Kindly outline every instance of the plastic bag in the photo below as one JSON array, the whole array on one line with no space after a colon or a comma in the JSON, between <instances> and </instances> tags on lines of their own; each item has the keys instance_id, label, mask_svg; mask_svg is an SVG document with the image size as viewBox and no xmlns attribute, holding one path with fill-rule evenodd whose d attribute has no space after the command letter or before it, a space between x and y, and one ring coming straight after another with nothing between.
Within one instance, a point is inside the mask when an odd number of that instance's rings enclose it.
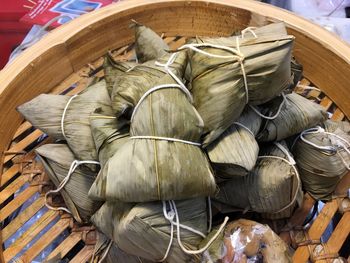
<instances>
[{"instance_id":1,"label":"plastic bag","mask_svg":"<svg viewBox=\"0 0 350 263\"><path fill-rule=\"evenodd\" d=\"M239 219L228 224L221 235L216 240L203 254L202 263L246 263L261 262L266 263L275 262L284 263L291 262L291 252L282 239L271 230L268 226L249 220L243 219ZM214 235L217 230L214 229L203 242L203 244Z\"/></svg>"}]
</instances>

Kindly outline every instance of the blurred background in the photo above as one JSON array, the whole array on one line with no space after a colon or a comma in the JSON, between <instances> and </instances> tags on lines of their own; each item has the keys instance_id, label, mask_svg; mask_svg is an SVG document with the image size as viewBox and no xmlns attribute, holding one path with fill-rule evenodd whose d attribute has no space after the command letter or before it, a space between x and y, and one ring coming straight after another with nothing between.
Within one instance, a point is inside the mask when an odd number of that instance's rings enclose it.
<instances>
[{"instance_id":1,"label":"blurred background","mask_svg":"<svg viewBox=\"0 0 350 263\"><path fill-rule=\"evenodd\" d=\"M0 69L4 67L8 62L19 54L23 50L37 41L51 29L67 22L83 14L100 8L113 2L118 2L118 0L18 0L0 0ZM346 41L350 43L350 25L349 21L350 13L350 0L261 0L264 2L289 10L314 22L337 34Z\"/></svg>"}]
</instances>

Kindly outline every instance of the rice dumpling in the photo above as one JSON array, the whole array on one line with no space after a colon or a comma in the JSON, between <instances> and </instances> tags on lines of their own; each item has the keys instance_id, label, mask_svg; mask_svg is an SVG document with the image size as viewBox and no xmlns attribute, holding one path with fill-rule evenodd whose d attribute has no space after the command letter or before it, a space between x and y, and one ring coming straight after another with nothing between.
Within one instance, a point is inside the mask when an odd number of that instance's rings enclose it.
<instances>
[{"instance_id":1,"label":"rice dumpling","mask_svg":"<svg viewBox=\"0 0 350 263\"><path fill-rule=\"evenodd\" d=\"M287 263L292 262L292 255L290 250L283 240L267 226L247 219L239 219L228 224L220 236L213 244L210 248L203 253L203 257L201 262L206 263L233 262L231 263L252 262L257 262L270 263L274 262ZM211 237L217 229L215 229L208 235L207 240ZM202 242L205 243L206 239Z\"/></svg>"},{"instance_id":2,"label":"rice dumpling","mask_svg":"<svg viewBox=\"0 0 350 263\"><path fill-rule=\"evenodd\" d=\"M295 163L285 144L279 143L262 149L257 162L252 172L243 177L236 177L219 185L220 190L215 197L216 200L224 204L261 213L265 213L265 217L281 218L290 216L297 201L302 200L302 194L299 176L295 166Z\"/></svg>"},{"instance_id":3,"label":"rice dumpling","mask_svg":"<svg viewBox=\"0 0 350 263\"><path fill-rule=\"evenodd\" d=\"M138 62L142 63L150 60L154 60L159 58L166 54L166 50L169 50L169 47L160 36L157 35L154 31L147 27L135 21L134 20L132 26L135 30L135 50Z\"/></svg>"},{"instance_id":4,"label":"rice dumpling","mask_svg":"<svg viewBox=\"0 0 350 263\"><path fill-rule=\"evenodd\" d=\"M198 38L190 45L183 47L194 46L197 50L189 50L189 60L191 67L191 88L194 98L194 105L205 122L205 135L204 146L212 142L238 119L246 104L258 105L269 101L290 85L291 77L291 51L294 37L287 35L284 24L272 24L255 30L253 35L214 39L208 38Z\"/></svg>"},{"instance_id":5,"label":"rice dumpling","mask_svg":"<svg viewBox=\"0 0 350 263\"><path fill-rule=\"evenodd\" d=\"M150 89L157 85L160 79L168 74L166 70L159 66L156 66L154 61L150 61L134 67L129 71L115 79L114 87L111 98L112 98L112 107L115 114L118 118L122 117L129 120L133 111L133 107L137 104L141 97L145 93ZM170 68L174 75L182 79L185 69L187 61L187 57L186 52L180 52L173 63ZM166 55L159 59L159 62L166 62L170 55Z\"/></svg>"},{"instance_id":6,"label":"rice dumpling","mask_svg":"<svg viewBox=\"0 0 350 263\"><path fill-rule=\"evenodd\" d=\"M119 61L116 61L110 53L107 53L104 59L103 70L104 68L104 77L109 95L113 94L112 93L115 80L117 78L127 71L131 69L133 67L137 65L136 63Z\"/></svg>"},{"instance_id":7,"label":"rice dumpling","mask_svg":"<svg viewBox=\"0 0 350 263\"><path fill-rule=\"evenodd\" d=\"M105 111L104 109L100 108L96 109L90 116L90 122L92 135L95 143L96 149L98 154L101 167L104 167L105 164L123 144L128 140L129 136L129 125L127 121L121 119L117 120L117 118L111 113L113 108L109 107L109 110Z\"/></svg>"},{"instance_id":8,"label":"rice dumpling","mask_svg":"<svg viewBox=\"0 0 350 263\"><path fill-rule=\"evenodd\" d=\"M142 202L160 200L176 200L202 196L211 196L215 191L216 187L212 171L206 156L199 147L203 126L202 120L190 101L191 97L190 93L185 89L180 88L170 76L166 75L154 86L158 87L144 95L136 107L131 118L130 133L130 139L120 147L118 151L110 158L91 188L89 195L94 196L104 196L108 201L117 200L125 202Z\"/></svg>"},{"instance_id":9,"label":"rice dumpling","mask_svg":"<svg viewBox=\"0 0 350 263\"><path fill-rule=\"evenodd\" d=\"M259 131L261 123L261 117L256 114L250 107L246 107L239 119L230 127L216 140L206 148L208 155L214 169L218 171L217 175L225 177L219 179L228 179L234 176L243 176L253 169L257 160L259 151L259 147L255 139L255 136Z\"/></svg>"},{"instance_id":10,"label":"rice dumpling","mask_svg":"<svg viewBox=\"0 0 350 263\"><path fill-rule=\"evenodd\" d=\"M170 213L168 204L164 207L163 202L153 202L141 203L134 205L129 205L129 209L122 204L107 202L97 211L92 220L95 226L109 237L108 234L112 232L112 238L119 248L127 253L156 262L162 259L169 263L186 262L199 262L199 255L188 255L182 250L177 241L178 237L176 226L172 227L167 217ZM196 198L194 199L184 200L175 202L180 224L180 237L183 244L186 249L197 249L199 244L206 234L207 228L207 210L205 198ZM174 217L174 224L177 224ZM167 252L170 243L170 250ZM190 231L189 228L197 232ZM171 237L173 231L173 238Z\"/></svg>"},{"instance_id":11,"label":"rice dumpling","mask_svg":"<svg viewBox=\"0 0 350 263\"><path fill-rule=\"evenodd\" d=\"M326 127L334 131L329 133L320 127L307 130L303 132L293 147L293 153L295 154L298 168L300 172L300 176L303 184L303 188L316 200L330 200L337 184L344 175L349 172L350 166L350 137L349 133L346 133L340 128L334 130L334 127L329 127L327 122Z\"/></svg>"},{"instance_id":12,"label":"rice dumpling","mask_svg":"<svg viewBox=\"0 0 350 263\"><path fill-rule=\"evenodd\" d=\"M46 94L40 94L40 95L29 101L17 107L17 111L21 113L27 121L29 121L34 127L39 129L55 139L59 140L63 140L65 139L62 133L61 126L62 113L70 98L69 96Z\"/></svg>"},{"instance_id":13,"label":"rice dumpling","mask_svg":"<svg viewBox=\"0 0 350 263\"><path fill-rule=\"evenodd\" d=\"M102 203L90 200L87 194L95 178L96 174L89 169L83 166L77 166L68 179L64 186L60 191L67 207L77 221L81 223L88 222L91 216L98 210ZM60 186L62 182L66 181L67 175L69 174L71 166L75 159L74 155L66 144L47 144L36 148L35 152L43 164L46 171L49 177L57 188Z\"/></svg>"},{"instance_id":14,"label":"rice dumpling","mask_svg":"<svg viewBox=\"0 0 350 263\"><path fill-rule=\"evenodd\" d=\"M91 113L97 108L103 108L106 112L110 107L111 101L107 91L105 81L101 81L89 87L81 93L72 97L61 95L43 94L24 104L18 107L18 111L37 128L44 131L50 136L55 136L56 140L64 138L78 160L99 160L96 151L94 141L92 137L89 119ZM49 116L53 118L48 118L49 111Z\"/></svg>"},{"instance_id":15,"label":"rice dumpling","mask_svg":"<svg viewBox=\"0 0 350 263\"><path fill-rule=\"evenodd\" d=\"M97 241L95 245L93 256L91 263L151 263L151 261L143 259L139 257L128 254L121 250L114 242L109 239L103 234L99 232L97 232Z\"/></svg>"},{"instance_id":16,"label":"rice dumpling","mask_svg":"<svg viewBox=\"0 0 350 263\"><path fill-rule=\"evenodd\" d=\"M258 141L266 142L271 141L278 141L299 133L306 129L310 128L325 121L327 117L327 114L323 107L295 93L285 95L286 100L278 115L275 119L271 120L266 120L265 124L262 125L263 127L257 138ZM266 110L262 109L261 111L263 112Z\"/></svg>"}]
</instances>

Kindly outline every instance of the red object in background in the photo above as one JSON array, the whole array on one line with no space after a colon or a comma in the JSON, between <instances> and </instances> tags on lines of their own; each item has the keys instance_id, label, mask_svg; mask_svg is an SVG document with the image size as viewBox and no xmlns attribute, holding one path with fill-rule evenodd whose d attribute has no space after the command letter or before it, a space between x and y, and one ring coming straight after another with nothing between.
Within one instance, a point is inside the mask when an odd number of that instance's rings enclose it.
<instances>
[{"instance_id":1,"label":"red object in background","mask_svg":"<svg viewBox=\"0 0 350 263\"><path fill-rule=\"evenodd\" d=\"M114 0L34 0L37 1L33 8L20 20L22 21L31 24L45 25L49 21L56 17L64 15L64 17L62 17L50 25L53 27L57 27L79 16L98 9L102 7L112 3Z\"/></svg>"},{"instance_id":2,"label":"red object in background","mask_svg":"<svg viewBox=\"0 0 350 263\"><path fill-rule=\"evenodd\" d=\"M0 69L4 67L7 62L10 55L13 49L17 47L23 40L28 32L30 30L31 26L19 21L29 10L23 6L31 3L26 0L0 0Z\"/></svg>"}]
</instances>

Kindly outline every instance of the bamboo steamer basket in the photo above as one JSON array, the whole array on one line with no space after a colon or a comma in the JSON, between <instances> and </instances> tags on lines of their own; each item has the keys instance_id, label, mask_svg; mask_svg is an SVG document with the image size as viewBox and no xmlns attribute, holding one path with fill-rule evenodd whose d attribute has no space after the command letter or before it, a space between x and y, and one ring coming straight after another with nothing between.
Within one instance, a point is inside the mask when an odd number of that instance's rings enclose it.
<instances>
[{"instance_id":1,"label":"bamboo steamer basket","mask_svg":"<svg viewBox=\"0 0 350 263\"><path fill-rule=\"evenodd\" d=\"M101 76L101 56L110 50L114 50L113 55L118 59L128 59L132 54L133 31L128 28L131 18L147 25L159 33L163 33L166 41L174 48L184 43L186 37L198 35L209 36L225 36L250 26L258 26L275 21L284 21L288 28L289 33L295 36L294 55L304 68L304 85L312 84L323 91L304 91L300 85L298 92L304 95L317 98L326 109L333 113L332 119L341 120L350 116L350 46L331 33L312 23L289 12L256 1L222 0L156 0L151 2L143 0L131 0L114 4L80 17L50 33L23 53L0 72L0 167L2 172L0 184L0 198L1 202L0 219L2 226L1 242L5 241L44 206L43 194L50 186L40 165L34 158L33 150L38 144L38 140L43 134L38 130L33 129L16 111L16 107L42 93L60 93L66 90L67 94L73 94L82 90L94 75ZM0 262L9 262L51 222L56 220L53 226L38 240L32 243L25 253L20 256L18 262L30 262L64 230L69 230L69 234L47 258L51 258L59 254L64 256L75 251L71 257L71 262L85 262L91 257L95 235L93 227L77 225L69 215L47 210L44 215L38 220L6 250L0 252ZM338 252L349 235L350 223L349 200L343 194L350 186L349 173L340 183L337 190L339 197L327 203L309 229L303 232L305 240L319 240L334 215L339 211L343 213L340 221L326 244L319 242L305 242L299 246L293 258L294 262L306 262L310 257L317 262L327 262L324 258ZM306 194L304 206L298 209L290 220L289 226L300 226L315 202L310 196ZM7 218L11 215L28 199L39 192L40 196L13 220L9 223ZM14 197L15 192L28 182L29 187ZM291 243L290 235L284 231L280 236ZM40 143L47 143L51 138L44 138Z\"/></svg>"}]
</instances>

